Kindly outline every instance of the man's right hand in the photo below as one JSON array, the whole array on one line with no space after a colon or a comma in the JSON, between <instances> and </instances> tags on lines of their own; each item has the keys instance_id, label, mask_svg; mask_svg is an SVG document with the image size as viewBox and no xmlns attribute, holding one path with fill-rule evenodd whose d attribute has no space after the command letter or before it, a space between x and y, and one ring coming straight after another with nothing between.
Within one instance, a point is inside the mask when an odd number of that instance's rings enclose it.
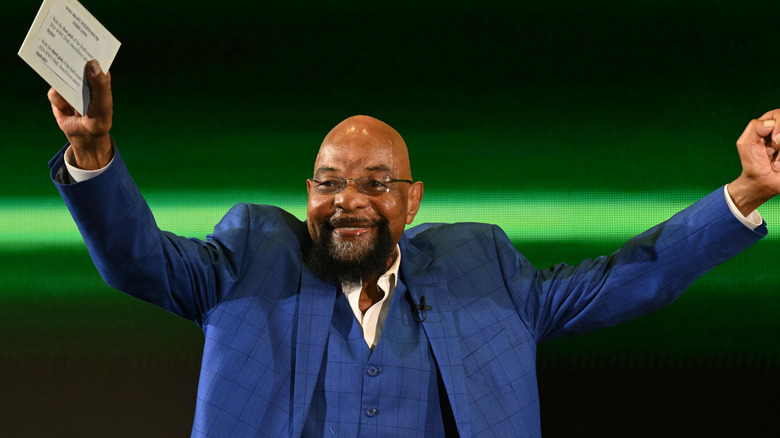
<instances>
[{"instance_id":1,"label":"man's right hand","mask_svg":"<svg viewBox=\"0 0 780 438\"><path fill-rule=\"evenodd\" d=\"M48 93L54 115L60 128L65 134L71 144L67 158L70 164L85 170L96 170L107 166L113 157L113 149L109 135L109 131L112 125L113 104L111 90L110 73L104 74L96 60L92 60L87 63L85 72L90 89L91 99L86 115L81 115L55 90L51 88Z\"/></svg>"}]
</instances>

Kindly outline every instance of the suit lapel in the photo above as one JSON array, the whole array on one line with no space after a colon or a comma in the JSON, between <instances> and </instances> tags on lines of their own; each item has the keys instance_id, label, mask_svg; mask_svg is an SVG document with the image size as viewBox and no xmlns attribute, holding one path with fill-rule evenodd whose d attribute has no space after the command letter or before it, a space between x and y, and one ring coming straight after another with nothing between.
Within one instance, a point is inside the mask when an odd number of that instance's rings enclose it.
<instances>
[{"instance_id":1,"label":"suit lapel","mask_svg":"<svg viewBox=\"0 0 780 438\"><path fill-rule=\"evenodd\" d=\"M424 295L427 305L431 307L422 324L443 380L460 436L470 436L470 417L468 409L468 394L466 390L466 378L460 350L460 341L451 308L445 277L439 268L432 265L432 259L412 245L405 235L400 242L402 254L400 274L407 287L411 300L418 305Z\"/></svg>"},{"instance_id":2,"label":"suit lapel","mask_svg":"<svg viewBox=\"0 0 780 438\"><path fill-rule=\"evenodd\" d=\"M301 436L322 364L337 293L336 287L318 278L307 268L303 265L301 277L300 303L298 310L295 361L293 411L293 436Z\"/></svg>"}]
</instances>

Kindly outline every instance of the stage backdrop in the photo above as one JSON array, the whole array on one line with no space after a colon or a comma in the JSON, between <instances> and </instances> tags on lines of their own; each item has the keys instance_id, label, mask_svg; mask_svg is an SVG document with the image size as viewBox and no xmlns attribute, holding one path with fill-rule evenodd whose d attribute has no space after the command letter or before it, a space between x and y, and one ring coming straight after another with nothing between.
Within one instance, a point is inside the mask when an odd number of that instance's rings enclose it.
<instances>
[{"instance_id":1,"label":"stage backdrop","mask_svg":"<svg viewBox=\"0 0 780 438\"><path fill-rule=\"evenodd\" d=\"M415 223L473 221L499 224L535 266L546 267L611 253L630 238L739 176L740 166L734 143L748 122L780 104L774 9L764 2L698 1L544 1L314 2L86 0L82 3L123 43L112 69L115 108L113 136L163 229L203 239L230 206L240 201L278 205L305 218L305 187L319 143L332 126L352 114L370 114L396 127L409 145L415 179L425 182L425 199ZM13 436L185 436L191 424L202 336L197 326L113 291L100 280L70 217L49 180L46 162L66 142L52 117L46 97L47 85L15 55L39 6L38 0L22 0L3 6L5 21L2 41L2 170L0 177L0 367L2 372L0 428ZM675 305L616 328L542 344L539 359L544 429L548 436L579 434L648 436L675 430L699 437L722 431L778 431L768 420L779 386L780 336L777 259L779 211L777 201L761 208L771 234L759 244L700 279Z\"/></svg>"}]
</instances>

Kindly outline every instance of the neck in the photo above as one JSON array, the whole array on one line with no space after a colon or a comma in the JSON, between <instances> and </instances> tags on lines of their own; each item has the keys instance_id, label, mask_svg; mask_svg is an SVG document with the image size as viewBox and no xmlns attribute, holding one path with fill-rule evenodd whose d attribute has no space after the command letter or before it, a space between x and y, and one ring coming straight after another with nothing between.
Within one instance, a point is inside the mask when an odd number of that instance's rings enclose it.
<instances>
[{"instance_id":1,"label":"neck","mask_svg":"<svg viewBox=\"0 0 780 438\"><path fill-rule=\"evenodd\" d=\"M377 280L374 280L370 282L364 282L361 290L359 299L358 306L361 312L364 313L373 305L377 303L382 298L383 294L379 290L377 284Z\"/></svg>"},{"instance_id":2,"label":"neck","mask_svg":"<svg viewBox=\"0 0 780 438\"><path fill-rule=\"evenodd\" d=\"M361 312L365 313L369 308L380 300L381 300L384 294L378 289L378 279L388 271L393 265L398 256L397 249L394 249L388 259L385 271L376 275L372 275L367 281L363 281L359 301L359 308Z\"/></svg>"}]
</instances>

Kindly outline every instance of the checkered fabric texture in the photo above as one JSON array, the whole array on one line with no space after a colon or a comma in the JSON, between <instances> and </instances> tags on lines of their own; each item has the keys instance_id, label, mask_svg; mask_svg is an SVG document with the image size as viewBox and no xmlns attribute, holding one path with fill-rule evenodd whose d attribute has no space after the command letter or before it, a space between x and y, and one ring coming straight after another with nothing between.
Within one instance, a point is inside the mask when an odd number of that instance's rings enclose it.
<instances>
[{"instance_id":1,"label":"checkered fabric texture","mask_svg":"<svg viewBox=\"0 0 780 438\"><path fill-rule=\"evenodd\" d=\"M302 436L309 418L337 418L345 424L356 415L354 402L334 406L327 400L340 400L335 392L355 382L330 380L335 362L365 360L333 345L332 336L345 335L339 342L349 344L355 330L332 332L337 289L312 275L301 263L300 247L308 238L305 225L284 211L272 207L244 204L233 207L204 242L160 231L118 153L111 167L98 177L78 184L62 184L62 151L50 163L53 178L84 237L94 263L106 281L114 287L200 324L206 336L193 433L197 437L261 437ZM632 239L612 255L584 261L578 266L557 265L548 269L536 269L521 255L500 228L483 224L427 224L407 230L400 243L402 258L400 276L410 301L418 303L424 294L431 308L421 330L396 320L388 329L391 333L408 328L396 341L416 340L415 352L431 352L460 437L541 436L535 366L536 344L547 338L587 331L625 321L658 308L674 300L695 279L765 236L766 226L749 231L730 213L721 188L663 223ZM359 397L381 404L382 396L401 396L397 389L363 387ZM420 404L410 403L393 415L420 418ZM401 373L415 367L404 362L407 357L419 363L420 355L397 353ZM383 428L359 428L367 436L382 432ZM389 335L384 332L377 345L392 344ZM432 385L428 367L418 376ZM382 408L371 419L384 422ZM426 424L416 434L425 436Z\"/></svg>"},{"instance_id":2,"label":"checkered fabric texture","mask_svg":"<svg viewBox=\"0 0 780 438\"><path fill-rule=\"evenodd\" d=\"M389 437L445 437L445 431L439 399L436 364L422 328L412 317L404 285L400 283L394 292L381 338L373 352L367 346L360 327L345 296L338 293L328 338L328 343L322 371L319 376L303 435L309 437L354 436Z\"/></svg>"}]
</instances>

